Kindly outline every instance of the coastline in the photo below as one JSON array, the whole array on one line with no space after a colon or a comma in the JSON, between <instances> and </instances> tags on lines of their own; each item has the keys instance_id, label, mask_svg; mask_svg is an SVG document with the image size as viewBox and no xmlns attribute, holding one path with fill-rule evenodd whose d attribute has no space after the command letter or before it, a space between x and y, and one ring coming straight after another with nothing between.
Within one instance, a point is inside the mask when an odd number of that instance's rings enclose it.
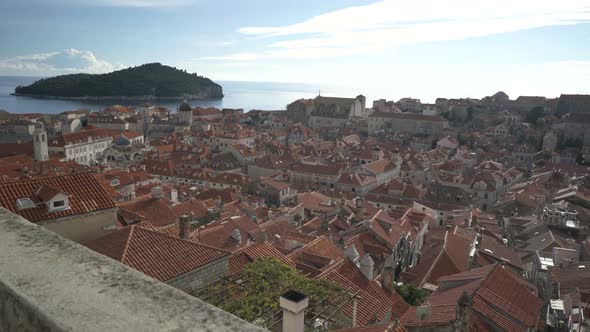
<instances>
[{"instance_id":1,"label":"coastline","mask_svg":"<svg viewBox=\"0 0 590 332\"><path fill-rule=\"evenodd\" d=\"M90 96L72 97L62 96L40 95L16 93L11 93L10 96L21 97L25 97L39 99L60 100L83 101L108 101L112 100L125 101L161 101L190 100L220 100L224 98L223 92L220 96L187 95L179 96L154 97L150 95L136 96Z\"/></svg>"}]
</instances>

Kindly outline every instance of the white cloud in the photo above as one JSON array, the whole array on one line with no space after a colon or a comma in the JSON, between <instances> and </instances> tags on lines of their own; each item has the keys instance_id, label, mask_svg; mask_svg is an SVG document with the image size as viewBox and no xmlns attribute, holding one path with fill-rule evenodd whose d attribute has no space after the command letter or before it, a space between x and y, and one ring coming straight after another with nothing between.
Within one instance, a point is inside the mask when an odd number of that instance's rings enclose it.
<instances>
[{"instance_id":1,"label":"white cloud","mask_svg":"<svg viewBox=\"0 0 590 332\"><path fill-rule=\"evenodd\" d=\"M8 58L0 59L0 73L7 75L40 76L47 76L72 73L105 73L124 68L123 64L113 63L97 58L92 52L79 50L71 48L60 52L43 53L19 56Z\"/></svg>"},{"instance_id":2,"label":"white cloud","mask_svg":"<svg viewBox=\"0 0 590 332\"><path fill-rule=\"evenodd\" d=\"M373 54L395 46L436 41L458 40L541 27L576 24L590 21L590 2L586 0L488 0L484 1L462 0L416 0L412 1L384 0L370 5L351 7L316 16L301 22L290 25L270 27L242 27L237 31L246 36L262 37L270 40L265 49L251 53L243 53L203 58L210 59L243 61L274 58L284 59L333 57L363 54ZM275 37L283 40L274 41Z\"/></svg>"}]
</instances>

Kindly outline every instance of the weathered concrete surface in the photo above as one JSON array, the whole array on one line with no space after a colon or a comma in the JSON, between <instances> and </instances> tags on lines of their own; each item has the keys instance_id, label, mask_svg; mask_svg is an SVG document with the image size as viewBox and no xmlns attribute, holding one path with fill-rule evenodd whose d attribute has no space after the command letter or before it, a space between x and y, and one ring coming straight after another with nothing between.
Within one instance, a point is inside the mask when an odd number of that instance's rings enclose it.
<instances>
[{"instance_id":1,"label":"weathered concrete surface","mask_svg":"<svg viewBox=\"0 0 590 332\"><path fill-rule=\"evenodd\" d=\"M178 290L148 277L123 265L31 223L0 207L0 331L263 331L257 327Z\"/></svg>"}]
</instances>

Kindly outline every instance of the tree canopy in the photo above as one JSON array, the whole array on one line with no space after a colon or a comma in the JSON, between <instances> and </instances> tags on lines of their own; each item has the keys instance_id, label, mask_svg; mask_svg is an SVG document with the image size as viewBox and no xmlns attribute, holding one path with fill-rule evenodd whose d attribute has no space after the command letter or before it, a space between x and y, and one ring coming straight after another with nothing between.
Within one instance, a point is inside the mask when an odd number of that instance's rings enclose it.
<instances>
[{"instance_id":1,"label":"tree canopy","mask_svg":"<svg viewBox=\"0 0 590 332\"><path fill-rule=\"evenodd\" d=\"M292 268L272 258L261 258L245 266L239 280L243 281L239 289L231 288L227 285L219 284L213 287L208 291L219 295L207 298L207 301L243 319L251 322L260 317L270 317L280 309L279 302L279 297L288 290L296 290L308 296L311 303L319 302L323 299L334 297L340 290L339 286L328 281L307 278Z\"/></svg>"},{"instance_id":2,"label":"tree canopy","mask_svg":"<svg viewBox=\"0 0 590 332\"><path fill-rule=\"evenodd\" d=\"M417 306L423 303L427 299L430 294L430 292L424 289L416 287L410 284L406 284L402 285L396 285L395 288L396 292L409 304L413 306Z\"/></svg>"},{"instance_id":3,"label":"tree canopy","mask_svg":"<svg viewBox=\"0 0 590 332\"><path fill-rule=\"evenodd\" d=\"M223 97L221 86L206 78L195 74L190 74L178 69L158 63L150 63L105 74L77 74L63 75L39 80L28 86L19 86L15 88L15 94L54 97L118 97L122 96L129 97L146 96L167 97L181 97L185 95L198 95L204 97Z\"/></svg>"}]
</instances>

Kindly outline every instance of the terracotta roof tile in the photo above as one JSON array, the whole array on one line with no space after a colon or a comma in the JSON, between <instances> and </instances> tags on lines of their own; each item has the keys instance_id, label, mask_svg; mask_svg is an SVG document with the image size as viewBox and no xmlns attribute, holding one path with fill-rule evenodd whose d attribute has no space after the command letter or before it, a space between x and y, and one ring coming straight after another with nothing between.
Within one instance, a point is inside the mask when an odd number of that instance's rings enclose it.
<instances>
[{"instance_id":1,"label":"terracotta roof tile","mask_svg":"<svg viewBox=\"0 0 590 332\"><path fill-rule=\"evenodd\" d=\"M130 226L88 243L87 247L121 262L149 276L164 282L184 274L229 255L227 252L204 245L179 239L157 232L134 226Z\"/></svg>"},{"instance_id":2,"label":"terracotta roof tile","mask_svg":"<svg viewBox=\"0 0 590 332\"><path fill-rule=\"evenodd\" d=\"M0 205L32 222L36 222L87 213L105 209L114 208L115 205L110 197L96 178L93 173L82 173L78 174L68 175L54 177L19 181L13 182L0 183ZM19 198L29 198L37 202L36 193L42 185L45 189L41 192L46 199L45 194L49 189L53 192L59 191L67 194L69 198L69 208L64 210L53 212L49 212L47 206L43 204L38 204L33 208L24 209L19 211L16 206L16 200Z\"/></svg>"},{"instance_id":3,"label":"terracotta roof tile","mask_svg":"<svg viewBox=\"0 0 590 332\"><path fill-rule=\"evenodd\" d=\"M342 262L322 274L317 278L329 280L338 284L350 293L354 294L358 292L359 299L357 305L357 324L360 326L366 326L376 315L378 320L382 320L390 312L392 317L401 317L410 307L398 293L391 293L383 288L374 280L368 280L354 264L345 258ZM350 302L342 308L344 312L347 316L352 316L352 303Z\"/></svg>"},{"instance_id":4,"label":"terracotta roof tile","mask_svg":"<svg viewBox=\"0 0 590 332\"><path fill-rule=\"evenodd\" d=\"M229 263L230 274L237 274L243 269L244 265L248 264L260 258L274 258L291 267L294 267L294 263L273 246L267 243L256 243L234 252L230 258Z\"/></svg>"},{"instance_id":5,"label":"terracotta roof tile","mask_svg":"<svg viewBox=\"0 0 590 332\"><path fill-rule=\"evenodd\" d=\"M123 203L119 205L120 210L124 210L130 212L140 215L143 219L142 223L142 227L150 229L156 229L176 223L177 217L170 208L166 200L162 199L155 199L150 196L146 196L132 201Z\"/></svg>"}]
</instances>

